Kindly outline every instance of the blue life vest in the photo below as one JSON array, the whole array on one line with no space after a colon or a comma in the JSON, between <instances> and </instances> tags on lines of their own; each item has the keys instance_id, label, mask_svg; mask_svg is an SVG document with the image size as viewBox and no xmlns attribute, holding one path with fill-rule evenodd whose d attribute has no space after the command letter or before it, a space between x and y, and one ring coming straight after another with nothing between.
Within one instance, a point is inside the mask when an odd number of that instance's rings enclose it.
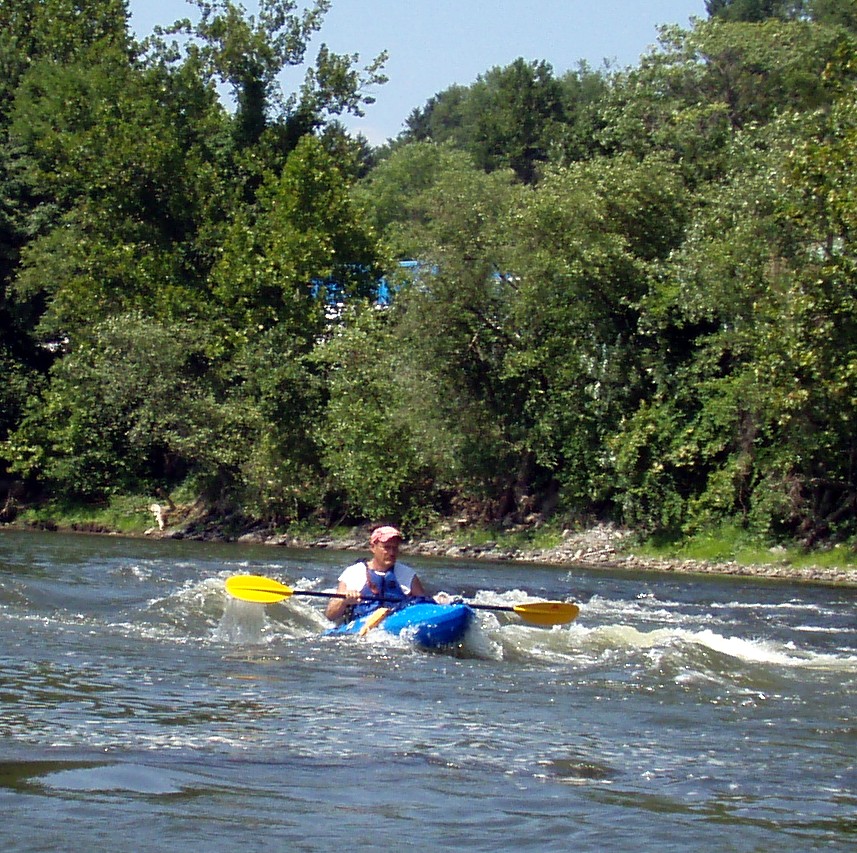
<instances>
[{"instance_id":1,"label":"blue life vest","mask_svg":"<svg viewBox=\"0 0 857 853\"><path fill-rule=\"evenodd\" d=\"M364 616L380 607L390 607L395 608L406 599L407 595L396 578L394 567L383 574L372 570L367 566L367 582L361 590L361 597L380 600L361 600L354 605L348 618L358 618Z\"/></svg>"}]
</instances>

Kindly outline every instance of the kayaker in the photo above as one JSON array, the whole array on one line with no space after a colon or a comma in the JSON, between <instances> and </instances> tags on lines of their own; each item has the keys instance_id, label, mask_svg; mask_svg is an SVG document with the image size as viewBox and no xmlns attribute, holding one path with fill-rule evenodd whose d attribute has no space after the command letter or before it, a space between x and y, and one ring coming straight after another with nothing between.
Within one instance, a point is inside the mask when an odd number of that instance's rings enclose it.
<instances>
[{"instance_id":1,"label":"kayaker","mask_svg":"<svg viewBox=\"0 0 857 853\"><path fill-rule=\"evenodd\" d=\"M347 567L339 576L337 593L346 597L330 599L324 614L332 621L348 620L362 616L380 607L394 607L405 599L426 597L426 592L419 578L411 567L396 561L403 535L396 527L382 526L373 530L370 539L371 559L357 562Z\"/></svg>"}]
</instances>

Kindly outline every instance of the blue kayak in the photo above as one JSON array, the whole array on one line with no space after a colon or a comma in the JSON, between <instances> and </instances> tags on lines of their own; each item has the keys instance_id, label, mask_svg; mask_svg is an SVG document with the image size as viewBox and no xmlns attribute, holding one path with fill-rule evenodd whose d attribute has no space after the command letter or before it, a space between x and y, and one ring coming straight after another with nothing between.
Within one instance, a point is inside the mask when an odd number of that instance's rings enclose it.
<instances>
[{"instance_id":1,"label":"blue kayak","mask_svg":"<svg viewBox=\"0 0 857 853\"><path fill-rule=\"evenodd\" d=\"M429 602L418 602L391 613L373 630L381 630L396 636L404 635L416 645L422 648L431 649L454 645L461 642L474 617L474 610L464 603L440 604ZM358 635L366 622L373 614L370 614L325 631L325 635Z\"/></svg>"}]
</instances>

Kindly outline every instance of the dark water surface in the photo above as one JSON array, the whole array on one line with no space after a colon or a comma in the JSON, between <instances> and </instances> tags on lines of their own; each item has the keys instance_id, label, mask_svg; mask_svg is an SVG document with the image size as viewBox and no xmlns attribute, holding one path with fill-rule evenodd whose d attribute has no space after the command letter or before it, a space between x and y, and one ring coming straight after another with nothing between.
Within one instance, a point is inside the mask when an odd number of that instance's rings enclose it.
<instances>
[{"instance_id":1,"label":"dark water surface","mask_svg":"<svg viewBox=\"0 0 857 853\"><path fill-rule=\"evenodd\" d=\"M573 597L583 606L577 623L550 629L527 627L516 616L479 611L479 624L458 654L424 654L383 633L365 638L321 638L323 600L297 597L267 608L226 599L222 581L233 573L267 574L296 587L329 589L352 554L2 531L0 551L0 845L4 851L235 851L369 849L726 851L857 850L857 719L857 595L851 590L740 579L584 571L574 568L412 559L428 587L495 603Z\"/></svg>"}]
</instances>

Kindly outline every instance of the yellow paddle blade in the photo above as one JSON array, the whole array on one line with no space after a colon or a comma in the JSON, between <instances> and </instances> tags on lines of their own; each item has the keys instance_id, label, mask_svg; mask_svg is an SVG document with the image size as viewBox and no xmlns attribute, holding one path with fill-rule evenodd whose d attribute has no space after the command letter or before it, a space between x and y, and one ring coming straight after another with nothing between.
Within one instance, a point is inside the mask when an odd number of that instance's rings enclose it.
<instances>
[{"instance_id":1,"label":"yellow paddle blade","mask_svg":"<svg viewBox=\"0 0 857 853\"><path fill-rule=\"evenodd\" d=\"M364 623L357 634L362 637L370 630L378 625L393 611L392 608L378 608L370 613L367 617Z\"/></svg>"},{"instance_id":2,"label":"yellow paddle blade","mask_svg":"<svg viewBox=\"0 0 857 853\"><path fill-rule=\"evenodd\" d=\"M265 604L281 601L295 593L293 589L275 580L263 576L245 575L236 575L226 579L225 584L227 592L234 597L246 601Z\"/></svg>"},{"instance_id":3,"label":"yellow paddle blade","mask_svg":"<svg viewBox=\"0 0 857 853\"><path fill-rule=\"evenodd\" d=\"M512 609L527 622L542 626L549 626L569 623L576 619L579 613L579 607L572 602L546 601L515 605Z\"/></svg>"}]
</instances>

